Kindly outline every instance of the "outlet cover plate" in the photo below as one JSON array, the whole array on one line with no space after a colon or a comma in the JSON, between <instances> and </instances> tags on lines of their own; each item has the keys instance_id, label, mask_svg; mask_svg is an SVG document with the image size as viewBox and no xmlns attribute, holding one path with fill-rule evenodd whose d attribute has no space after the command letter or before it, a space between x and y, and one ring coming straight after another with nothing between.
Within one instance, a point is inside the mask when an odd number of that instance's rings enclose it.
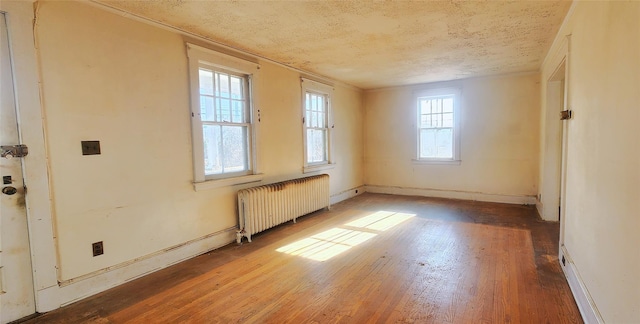
<instances>
[{"instance_id":1,"label":"outlet cover plate","mask_svg":"<svg viewBox=\"0 0 640 324\"><path fill-rule=\"evenodd\" d=\"M100 145L100 141L81 141L82 149L82 154L85 155L99 155L101 154Z\"/></svg>"},{"instance_id":2,"label":"outlet cover plate","mask_svg":"<svg viewBox=\"0 0 640 324\"><path fill-rule=\"evenodd\" d=\"M104 254L103 241L99 241L92 244L93 255L94 257L97 256Z\"/></svg>"}]
</instances>

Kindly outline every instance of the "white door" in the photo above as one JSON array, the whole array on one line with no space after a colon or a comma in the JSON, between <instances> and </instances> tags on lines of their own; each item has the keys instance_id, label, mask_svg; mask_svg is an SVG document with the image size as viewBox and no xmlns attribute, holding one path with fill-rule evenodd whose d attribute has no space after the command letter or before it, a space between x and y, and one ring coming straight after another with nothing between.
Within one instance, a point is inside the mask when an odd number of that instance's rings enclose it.
<instances>
[{"instance_id":1,"label":"white door","mask_svg":"<svg viewBox=\"0 0 640 324\"><path fill-rule=\"evenodd\" d=\"M22 162L23 158L17 157L9 158L3 153L0 157L0 174L2 183L0 197L0 323L6 323L33 314L35 310L35 305L33 279L25 202L25 190L23 182ZM7 26L5 13L0 13L0 62L0 146L10 146L20 144L20 139L16 114L16 107L10 46L9 45L9 31Z\"/></svg>"}]
</instances>

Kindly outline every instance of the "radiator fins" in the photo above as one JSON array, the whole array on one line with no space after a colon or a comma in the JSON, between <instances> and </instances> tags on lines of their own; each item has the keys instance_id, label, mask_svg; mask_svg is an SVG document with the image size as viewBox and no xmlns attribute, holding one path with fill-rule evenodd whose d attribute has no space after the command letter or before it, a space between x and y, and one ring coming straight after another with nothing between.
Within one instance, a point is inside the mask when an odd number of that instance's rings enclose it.
<instances>
[{"instance_id":1,"label":"radiator fins","mask_svg":"<svg viewBox=\"0 0 640 324\"><path fill-rule=\"evenodd\" d=\"M290 180L282 182L245 189L238 191L239 230L237 236L237 242L240 243L243 236L251 243L251 235L268 229L291 220L295 222L296 218L330 206L329 176L328 174L314 176Z\"/></svg>"}]
</instances>

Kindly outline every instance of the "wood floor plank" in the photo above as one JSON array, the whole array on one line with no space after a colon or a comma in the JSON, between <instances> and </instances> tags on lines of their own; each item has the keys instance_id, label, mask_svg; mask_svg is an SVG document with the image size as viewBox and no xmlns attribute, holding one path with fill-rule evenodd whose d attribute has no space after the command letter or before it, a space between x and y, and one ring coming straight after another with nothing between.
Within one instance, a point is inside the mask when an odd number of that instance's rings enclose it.
<instances>
[{"instance_id":1,"label":"wood floor plank","mask_svg":"<svg viewBox=\"0 0 640 324\"><path fill-rule=\"evenodd\" d=\"M583 323L558 262L558 224L539 220L534 207L441 199L370 194L363 195L333 206L331 210L318 212L256 235L253 242L240 245L232 244L144 277L68 306L32 319L26 323Z\"/></svg>"}]
</instances>

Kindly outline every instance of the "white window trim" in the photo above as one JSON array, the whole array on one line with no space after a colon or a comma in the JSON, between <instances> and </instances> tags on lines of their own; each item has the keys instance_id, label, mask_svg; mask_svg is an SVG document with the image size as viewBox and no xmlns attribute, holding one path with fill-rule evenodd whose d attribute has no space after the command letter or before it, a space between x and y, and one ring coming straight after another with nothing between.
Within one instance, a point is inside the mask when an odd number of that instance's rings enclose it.
<instances>
[{"instance_id":1,"label":"white window trim","mask_svg":"<svg viewBox=\"0 0 640 324\"><path fill-rule=\"evenodd\" d=\"M199 191L230 186L262 181L263 177L263 174L255 174L253 175L249 175L237 177L217 179L215 180L209 180L201 182L194 182L194 187L195 191Z\"/></svg>"},{"instance_id":2,"label":"white window trim","mask_svg":"<svg viewBox=\"0 0 640 324\"><path fill-rule=\"evenodd\" d=\"M307 166L306 165L303 169L303 173L307 173L316 172L327 170L335 168L336 163L331 163L329 164L325 163L323 164L314 164Z\"/></svg>"},{"instance_id":3,"label":"white window trim","mask_svg":"<svg viewBox=\"0 0 640 324\"><path fill-rule=\"evenodd\" d=\"M303 173L307 173L331 169L335 167L335 162L333 159L333 134L332 134L334 127L332 107L333 92L334 90L333 86L302 77L301 78L301 102L302 122L303 144ZM315 163L307 163L307 139L305 121L304 119L306 115L306 104L305 100L307 91L309 91L323 94L328 97L327 108L327 138L327 162Z\"/></svg>"},{"instance_id":4,"label":"white window trim","mask_svg":"<svg viewBox=\"0 0 640 324\"><path fill-rule=\"evenodd\" d=\"M433 88L414 91L413 104L415 115L415 134L414 138L416 151L415 152L415 156L412 160L414 164L429 164L452 165L461 165L460 148L461 118L462 92L460 88L454 87L447 87L445 88ZM453 113L454 117L453 152L453 156L451 159L445 158L420 158L420 143L419 139L420 121L420 112L418 104L418 98L443 96L446 95L454 95L454 104Z\"/></svg>"},{"instance_id":5,"label":"white window trim","mask_svg":"<svg viewBox=\"0 0 640 324\"><path fill-rule=\"evenodd\" d=\"M259 171L258 158L258 149L256 143L259 125L256 119L257 114L255 105L256 99L256 86L259 75L260 67L258 63L251 62L232 56L211 50L194 44L186 43L189 66L192 134L194 176L194 189L197 191L254 182L262 180L262 175ZM238 175L229 174L229 177L212 179L205 177L204 164L204 149L199 94L199 87L195 86L199 84L199 70L201 63L218 68L244 74L249 76L249 109L251 121L250 131L251 137L250 151L251 157L251 166L250 174L242 173Z\"/></svg>"}]
</instances>

